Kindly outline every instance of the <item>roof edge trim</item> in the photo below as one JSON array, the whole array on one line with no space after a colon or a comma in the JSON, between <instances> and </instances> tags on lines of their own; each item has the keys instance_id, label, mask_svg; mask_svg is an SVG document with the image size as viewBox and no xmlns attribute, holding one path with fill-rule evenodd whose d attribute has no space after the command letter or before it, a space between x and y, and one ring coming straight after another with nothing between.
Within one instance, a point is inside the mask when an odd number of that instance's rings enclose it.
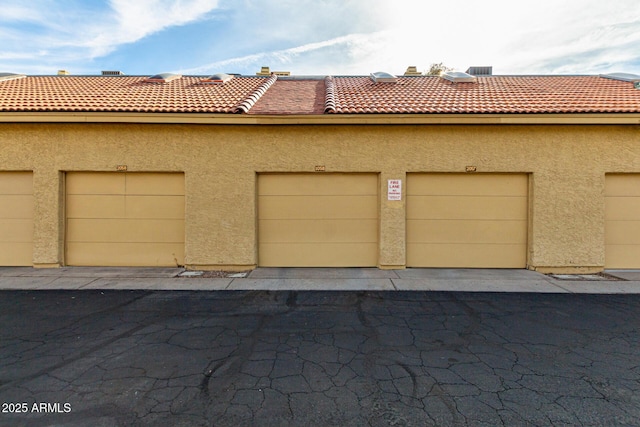
<instances>
[{"instance_id":1,"label":"roof edge trim","mask_svg":"<svg viewBox=\"0 0 640 427\"><path fill-rule=\"evenodd\" d=\"M377 125L449 125L453 124L494 125L507 125L520 124L525 125L560 124L590 126L595 125L617 125L621 124L640 125L640 113L594 113L568 114L560 113L538 114L428 114L406 115L373 114L367 115L328 115L324 114L312 115L275 116L265 115L230 115L226 113L207 114L197 113L110 113L46 112L0 112L0 123L136 123L173 124L247 125L280 124L360 125L364 124Z\"/></svg>"}]
</instances>

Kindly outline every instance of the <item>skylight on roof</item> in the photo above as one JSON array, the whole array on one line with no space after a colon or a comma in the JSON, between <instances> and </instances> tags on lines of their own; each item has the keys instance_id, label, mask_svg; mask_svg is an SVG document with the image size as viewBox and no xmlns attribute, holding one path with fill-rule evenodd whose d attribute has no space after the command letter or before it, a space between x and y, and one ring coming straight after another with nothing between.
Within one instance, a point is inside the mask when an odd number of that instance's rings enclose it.
<instances>
[{"instance_id":1,"label":"skylight on roof","mask_svg":"<svg viewBox=\"0 0 640 427\"><path fill-rule=\"evenodd\" d=\"M611 73L607 74L601 74L600 77L616 80L628 82L636 82L640 81L640 75L633 74L629 73Z\"/></svg>"},{"instance_id":2,"label":"skylight on roof","mask_svg":"<svg viewBox=\"0 0 640 427\"><path fill-rule=\"evenodd\" d=\"M0 72L0 81L14 80L24 78L27 76L23 74L21 74L4 72Z\"/></svg>"},{"instance_id":3,"label":"skylight on roof","mask_svg":"<svg viewBox=\"0 0 640 427\"><path fill-rule=\"evenodd\" d=\"M455 83L473 83L477 81L477 78L474 76L463 72L455 71L445 71L441 76L442 78Z\"/></svg>"},{"instance_id":4,"label":"skylight on roof","mask_svg":"<svg viewBox=\"0 0 640 427\"><path fill-rule=\"evenodd\" d=\"M396 76L386 72L378 71L380 72L375 72L370 74L370 77L374 83L396 83L398 79Z\"/></svg>"},{"instance_id":5,"label":"skylight on roof","mask_svg":"<svg viewBox=\"0 0 640 427\"><path fill-rule=\"evenodd\" d=\"M235 76L224 73L218 73L210 76L205 79L204 79L199 82L206 84L223 84L231 80Z\"/></svg>"},{"instance_id":6,"label":"skylight on roof","mask_svg":"<svg viewBox=\"0 0 640 427\"><path fill-rule=\"evenodd\" d=\"M147 82L160 83L167 83L180 78L183 76L179 74L167 73L161 73L152 76L146 79Z\"/></svg>"}]
</instances>

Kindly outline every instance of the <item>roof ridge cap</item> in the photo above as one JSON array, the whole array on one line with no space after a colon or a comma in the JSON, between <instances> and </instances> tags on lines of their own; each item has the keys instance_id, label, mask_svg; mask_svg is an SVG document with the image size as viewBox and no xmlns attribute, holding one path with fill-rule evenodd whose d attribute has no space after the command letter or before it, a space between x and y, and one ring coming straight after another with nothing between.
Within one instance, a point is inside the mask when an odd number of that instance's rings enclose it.
<instances>
[{"instance_id":1,"label":"roof ridge cap","mask_svg":"<svg viewBox=\"0 0 640 427\"><path fill-rule=\"evenodd\" d=\"M335 87L332 75L325 78L325 106L324 113L335 113L337 112L335 96Z\"/></svg>"},{"instance_id":2,"label":"roof ridge cap","mask_svg":"<svg viewBox=\"0 0 640 427\"><path fill-rule=\"evenodd\" d=\"M264 94L275 82L278 78L276 74L272 74L272 75L244 100L236 106L233 110L234 113L247 113Z\"/></svg>"}]
</instances>

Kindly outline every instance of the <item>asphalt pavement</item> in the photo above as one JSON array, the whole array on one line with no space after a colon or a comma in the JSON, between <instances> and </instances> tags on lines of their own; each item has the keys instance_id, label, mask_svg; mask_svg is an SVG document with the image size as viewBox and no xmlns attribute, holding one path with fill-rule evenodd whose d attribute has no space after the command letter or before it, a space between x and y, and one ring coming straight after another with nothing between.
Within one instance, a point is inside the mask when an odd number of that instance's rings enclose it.
<instances>
[{"instance_id":1,"label":"asphalt pavement","mask_svg":"<svg viewBox=\"0 0 640 427\"><path fill-rule=\"evenodd\" d=\"M627 278L612 276L557 278L514 271L470 271L405 272L420 277L379 277L375 269L354 271L255 270L249 277L209 279L178 276L184 271L141 270L107 269L101 272L77 269L41 272L0 270L0 284L15 286L0 293L0 426L537 426L584 425L597 426L640 425L640 294L633 292L633 272L622 272ZM334 281L357 288L373 282L370 290L234 290L188 289L198 282L225 281L228 287L243 280L250 286L323 283L324 288ZM403 279L438 286L472 286L475 291L397 290ZM396 290L375 290L376 280L388 280ZM520 284L522 291L496 291L504 283ZM185 290L167 290L167 281L186 282ZM14 289L32 279L41 289ZM551 290L535 293L536 286Z\"/></svg>"}]
</instances>

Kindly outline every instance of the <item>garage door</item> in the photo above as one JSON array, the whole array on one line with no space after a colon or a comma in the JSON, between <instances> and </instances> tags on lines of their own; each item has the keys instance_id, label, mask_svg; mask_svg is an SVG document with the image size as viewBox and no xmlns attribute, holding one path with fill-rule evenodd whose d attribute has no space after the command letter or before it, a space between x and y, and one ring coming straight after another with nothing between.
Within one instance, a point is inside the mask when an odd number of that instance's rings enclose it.
<instances>
[{"instance_id":1,"label":"garage door","mask_svg":"<svg viewBox=\"0 0 640 427\"><path fill-rule=\"evenodd\" d=\"M66 174L66 264L80 266L175 266L184 264L184 175L175 173L74 173Z\"/></svg>"},{"instance_id":2,"label":"garage door","mask_svg":"<svg viewBox=\"0 0 640 427\"><path fill-rule=\"evenodd\" d=\"M377 265L378 203L377 191L378 181L376 174L265 174L258 177L259 266L309 267L338 266L352 267Z\"/></svg>"},{"instance_id":3,"label":"garage door","mask_svg":"<svg viewBox=\"0 0 640 427\"><path fill-rule=\"evenodd\" d=\"M0 266L31 266L33 262L33 180L31 172L0 172Z\"/></svg>"},{"instance_id":4,"label":"garage door","mask_svg":"<svg viewBox=\"0 0 640 427\"><path fill-rule=\"evenodd\" d=\"M496 174L407 174L407 267L495 268L524 268L526 264L528 175Z\"/></svg>"},{"instance_id":5,"label":"garage door","mask_svg":"<svg viewBox=\"0 0 640 427\"><path fill-rule=\"evenodd\" d=\"M605 268L631 268L635 269L640 268L640 175L631 174L627 175L606 175L605 188Z\"/></svg>"}]
</instances>

